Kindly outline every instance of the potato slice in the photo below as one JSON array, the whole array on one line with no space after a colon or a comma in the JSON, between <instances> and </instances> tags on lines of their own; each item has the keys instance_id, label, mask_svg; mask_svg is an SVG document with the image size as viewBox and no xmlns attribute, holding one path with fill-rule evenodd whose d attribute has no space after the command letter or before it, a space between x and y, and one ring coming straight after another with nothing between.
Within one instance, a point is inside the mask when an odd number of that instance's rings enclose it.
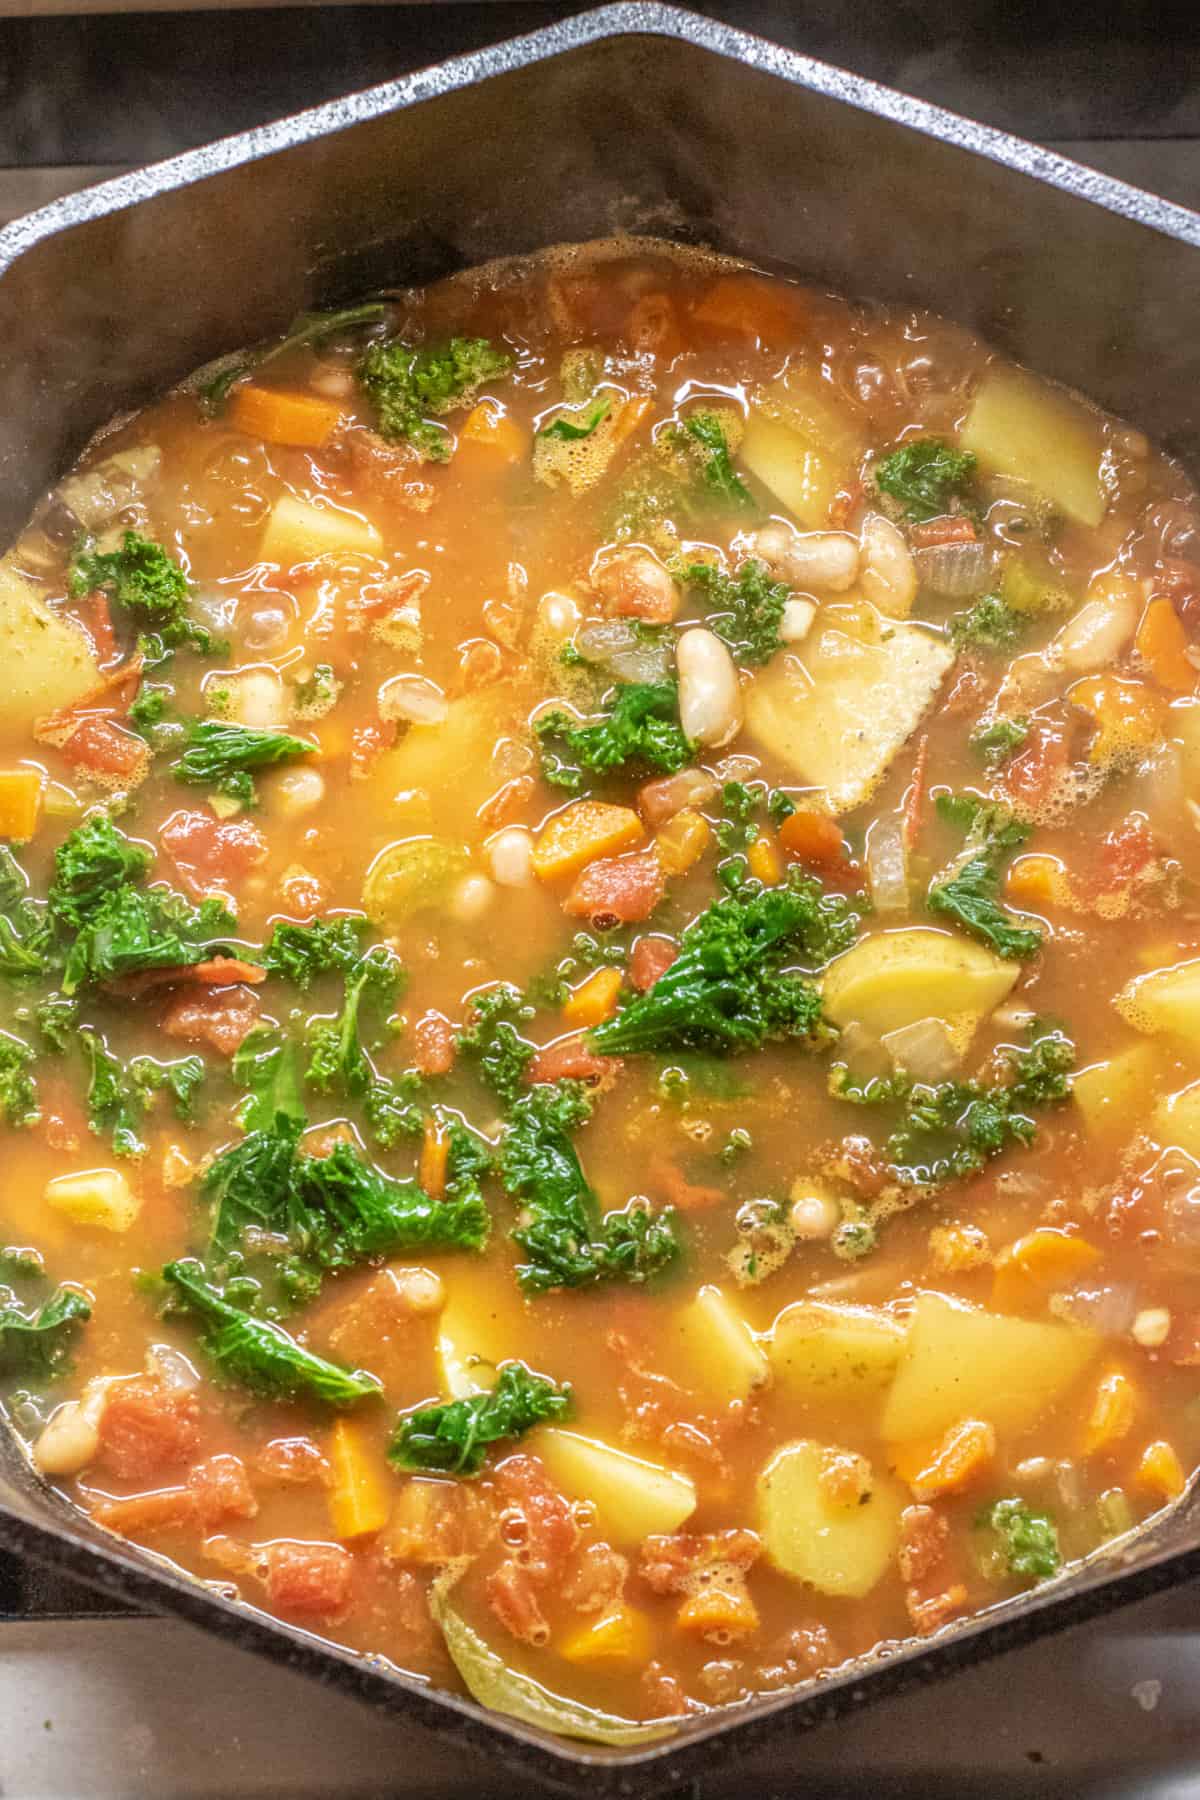
<instances>
[{"instance_id":1,"label":"potato slice","mask_svg":"<svg viewBox=\"0 0 1200 1800\"><path fill-rule=\"evenodd\" d=\"M395 748L379 758L365 781L354 786L349 799L354 803L361 791L368 819L377 824L395 805L399 795L427 795L431 816L443 831L468 834L476 831L476 811L504 782L492 758L512 703L511 689L500 684L451 701L445 719L437 724L411 724Z\"/></svg>"},{"instance_id":2,"label":"potato slice","mask_svg":"<svg viewBox=\"0 0 1200 1800\"><path fill-rule=\"evenodd\" d=\"M541 1458L552 1481L569 1495L595 1504L601 1533L616 1544L637 1545L649 1534L674 1532L690 1517L697 1504L697 1492L691 1480L681 1473L641 1460L600 1440L552 1427L540 1431L530 1441L530 1448Z\"/></svg>"},{"instance_id":3,"label":"potato slice","mask_svg":"<svg viewBox=\"0 0 1200 1800\"><path fill-rule=\"evenodd\" d=\"M826 806L836 814L853 810L868 798L932 703L955 654L947 643L916 624L881 620L878 636L853 629L853 619L836 616L837 608L824 608L800 652L777 656L746 693L746 717L749 730L765 749L785 763L804 785L822 789Z\"/></svg>"},{"instance_id":4,"label":"potato slice","mask_svg":"<svg viewBox=\"0 0 1200 1800\"><path fill-rule=\"evenodd\" d=\"M1068 394L1013 366L996 366L982 379L960 437L961 448L974 453L985 471L994 471L1027 481L1074 521L1093 528L1102 521L1107 507L1100 477L1103 439L1101 418Z\"/></svg>"},{"instance_id":5,"label":"potato slice","mask_svg":"<svg viewBox=\"0 0 1200 1800\"><path fill-rule=\"evenodd\" d=\"M1121 1017L1133 1028L1149 1035L1164 1033L1175 1035L1200 1048L1200 958L1191 960L1159 969L1131 980L1114 998L1114 1004Z\"/></svg>"},{"instance_id":6,"label":"potato slice","mask_svg":"<svg viewBox=\"0 0 1200 1800\"><path fill-rule=\"evenodd\" d=\"M801 1301L785 1308L775 1321L770 1342L770 1362L777 1392L787 1400L808 1403L834 1401L858 1407L870 1400L878 1400L893 1377L904 1347L905 1327L882 1311L867 1306Z\"/></svg>"},{"instance_id":7,"label":"potato slice","mask_svg":"<svg viewBox=\"0 0 1200 1800\"><path fill-rule=\"evenodd\" d=\"M31 584L5 559L0 560L0 661L4 669L4 701L6 722L19 731L28 731L36 719L82 698L98 682L99 674L85 636L74 624L48 607Z\"/></svg>"},{"instance_id":8,"label":"potato slice","mask_svg":"<svg viewBox=\"0 0 1200 1800\"><path fill-rule=\"evenodd\" d=\"M742 1315L717 1286L707 1285L676 1315L669 1330L670 1345L680 1353L680 1380L709 1400L723 1406L734 1400L743 1400L770 1377L768 1360Z\"/></svg>"},{"instance_id":9,"label":"potato slice","mask_svg":"<svg viewBox=\"0 0 1200 1800\"><path fill-rule=\"evenodd\" d=\"M1072 1096L1090 1136L1109 1143L1117 1143L1128 1137L1144 1120L1150 1099L1163 1075L1163 1055L1158 1045L1153 1042L1135 1045L1113 1057L1083 1070L1072 1079Z\"/></svg>"},{"instance_id":10,"label":"potato slice","mask_svg":"<svg viewBox=\"0 0 1200 1800\"><path fill-rule=\"evenodd\" d=\"M980 1417L1002 1432L1018 1432L1031 1425L1072 1386L1100 1350L1097 1334L1074 1326L1034 1322L972 1308L933 1292L920 1293L911 1318L906 1345L884 1412L882 1428L886 1441L899 1445L934 1438L963 1418Z\"/></svg>"},{"instance_id":11,"label":"potato slice","mask_svg":"<svg viewBox=\"0 0 1200 1800\"><path fill-rule=\"evenodd\" d=\"M871 1591L889 1568L899 1540L900 1518L907 1497L896 1482L876 1474L867 1500L846 1505L831 1503L821 1480L822 1463L831 1449L808 1439L781 1447L762 1471L758 1484L759 1527L769 1559L782 1571L828 1595L858 1599Z\"/></svg>"},{"instance_id":12,"label":"potato slice","mask_svg":"<svg viewBox=\"0 0 1200 1800\"><path fill-rule=\"evenodd\" d=\"M984 947L933 928L914 927L876 934L861 940L830 965L821 982L824 1009L830 1021L841 1028L854 1021L877 1040L922 1018L936 1017L945 1022L957 1046L964 1049L980 1023L1010 992L1020 971L1016 964L1003 961Z\"/></svg>"},{"instance_id":13,"label":"potato slice","mask_svg":"<svg viewBox=\"0 0 1200 1800\"><path fill-rule=\"evenodd\" d=\"M1159 1101L1151 1116L1151 1126L1155 1136L1165 1145L1176 1146L1200 1163L1200 1081Z\"/></svg>"},{"instance_id":14,"label":"potato slice","mask_svg":"<svg viewBox=\"0 0 1200 1800\"><path fill-rule=\"evenodd\" d=\"M739 460L770 489L802 526L813 531L829 527L830 507L841 485L853 475L868 443L852 408L816 370L791 370L786 378L765 390L751 414L739 451Z\"/></svg>"},{"instance_id":15,"label":"potato slice","mask_svg":"<svg viewBox=\"0 0 1200 1800\"><path fill-rule=\"evenodd\" d=\"M309 561L328 553L378 553L382 548L382 536L373 524L355 514L303 501L291 494L285 494L276 503L265 523L258 554L263 561L285 565Z\"/></svg>"}]
</instances>

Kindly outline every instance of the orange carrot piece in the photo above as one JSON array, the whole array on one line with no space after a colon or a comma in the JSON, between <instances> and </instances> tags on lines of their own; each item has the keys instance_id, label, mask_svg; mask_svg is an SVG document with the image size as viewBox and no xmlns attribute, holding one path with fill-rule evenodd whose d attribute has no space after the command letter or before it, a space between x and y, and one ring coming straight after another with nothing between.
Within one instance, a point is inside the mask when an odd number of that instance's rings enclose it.
<instances>
[{"instance_id":1,"label":"orange carrot piece","mask_svg":"<svg viewBox=\"0 0 1200 1800\"><path fill-rule=\"evenodd\" d=\"M1169 1500L1179 1498L1186 1486L1186 1476L1179 1458L1171 1444L1164 1440L1157 1440L1146 1447L1137 1465L1136 1478L1139 1484Z\"/></svg>"},{"instance_id":2,"label":"orange carrot piece","mask_svg":"<svg viewBox=\"0 0 1200 1800\"><path fill-rule=\"evenodd\" d=\"M9 770L0 770L0 837L19 842L26 842L35 835L40 816L44 777L41 771L33 768L18 768Z\"/></svg>"},{"instance_id":3,"label":"orange carrot piece","mask_svg":"<svg viewBox=\"0 0 1200 1800\"><path fill-rule=\"evenodd\" d=\"M774 886L782 880L783 866L777 840L772 833L760 830L747 848L747 863L751 875L765 886Z\"/></svg>"},{"instance_id":4,"label":"orange carrot piece","mask_svg":"<svg viewBox=\"0 0 1200 1800\"><path fill-rule=\"evenodd\" d=\"M1067 872L1060 859L1051 855L1037 853L1020 856L1009 868L1005 882L1005 897L1015 904L1034 908L1064 904L1069 891Z\"/></svg>"},{"instance_id":5,"label":"orange carrot piece","mask_svg":"<svg viewBox=\"0 0 1200 1800\"><path fill-rule=\"evenodd\" d=\"M663 870L669 876L682 874L696 863L706 850L712 836L710 826L700 813L691 808L684 808L661 826L655 837L655 847Z\"/></svg>"},{"instance_id":6,"label":"orange carrot piece","mask_svg":"<svg viewBox=\"0 0 1200 1800\"><path fill-rule=\"evenodd\" d=\"M1089 1456L1109 1451L1127 1435L1132 1426L1137 1406L1137 1390L1131 1378L1119 1369L1113 1369L1102 1376L1098 1384L1083 1438L1083 1454Z\"/></svg>"},{"instance_id":7,"label":"orange carrot piece","mask_svg":"<svg viewBox=\"0 0 1200 1800\"><path fill-rule=\"evenodd\" d=\"M378 1533L386 1523L389 1511L389 1495L380 1457L360 1425L340 1417L332 1427L328 1451L332 1480L327 1499L334 1536L344 1541Z\"/></svg>"},{"instance_id":8,"label":"orange carrot piece","mask_svg":"<svg viewBox=\"0 0 1200 1800\"><path fill-rule=\"evenodd\" d=\"M270 443L305 448L320 448L335 430L343 414L343 407L336 402L301 392L288 392L260 387L250 382L234 389L226 415L237 429Z\"/></svg>"},{"instance_id":9,"label":"orange carrot piece","mask_svg":"<svg viewBox=\"0 0 1200 1800\"><path fill-rule=\"evenodd\" d=\"M1066 700L1092 718L1096 730L1087 755L1091 763L1100 764L1150 749L1161 740L1161 704L1146 683L1106 672L1081 679L1067 691Z\"/></svg>"},{"instance_id":10,"label":"orange carrot piece","mask_svg":"<svg viewBox=\"0 0 1200 1800\"><path fill-rule=\"evenodd\" d=\"M1191 694L1195 691L1198 672L1186 656L1188 642L1185 630L1171 601L1163 595L1150 600L1140 621L1135 639L1135 647L1146 670L1158 686L1173 694Z\"/></svg>"},{"instance_id":11,"label":"orange carrot piece","mask_svg":"<svg viewBox=\"0 0 1200 1800\"><path fill-rule=\"evenodd\" d=\"M425 1123L420 1156L418 1177L421 1188L433 1199L442 1199L446 1188L450 1141L448 1132L440 1120L430 1117Z\"/></svg>"},{"instance_id":12,"label":"orange carrot piece","mask_svg":"<svg viewBox=\"0 0 1200 1800\"><path fill-rule=\"evenodd\" d=\"M996 1448L996 1433L990 1421L966 1420L950 1428L938 1445L929 1461L907 1478L915 1499L924 1502L949 1493L957 1493L968 1487L994 1460Z\"/></svg>"},{"instance_id":13,"label":"orange carrot piece","mask_svg":"<svg viewBox=\"0 0 1200 1800\"><path fill-rule=\"evenodd\" d=\"M589 863L601 857L611 856L641 840L645 834L639 815L632 809L591 800L574 801L547 822L535 842L533 853L533 871L543 881L557 880L575 874Z\"/></svg>"},{"instance_id":14,"label":"orange carrot piece","mask_svg":"<svg viewBox=\"0 0 1200 1800\"><path fill-rule=\"evenodd\" d=\"M1048 1293L1068 1286L1100 1261L1101 1252L1085 1239L1050 1227L1039 1227L1007 1246L996 1256L992 1303L999 1311L1017 1311L1042 1304Z\"/></svg>"},{"instance_id":15,"label":"orange carrot piece","mask_svg":"<svg viewBox=\"0 0 1200 1800\"><path fill-rule=\"evenodd\" d=\"M616 1011L622 980L621 972L614 968L603 968L593 972L568 995L562 1007L563 1022L574 1028L591 1027L600 1024Z\"/></svg>"},{"instance_id":16,"label":"orange carrot piece","mask_svg":"<svg viewBox=\"0 0 1200 1800\"><path fill-rule=\"evenodd\" d=\"M688 1635L705 1638L719 1632L722 1642L749 1637L758 1630L760 1621L757 1609L748 1592L740 1585L720 1586L714 1583L698 1590L682 1602L676 1617L676 1629Z\"/></svg>"},{"instance_id":17,"label":"orange carrot piece","mask_svg":"<svg viewBox=\"0 0 1200 1800\"><path fill-rule=\"evenodd\" d=\"M807 323L807 309L803 295L799 291L751 274L736 273L718 277L692 311L692 323L713 336L755 338L760 345L778 348L794 343Z\"/></svg>"},{"instance_id":18,"label":"orange carrot piece","mask_svg":"<svg viewBox=\"0 0 1200 1800\"><path fill-rule=\"evenodd\" d=\"M820 868L843 863L848 858L842 829L833 817L812 807L801 807L783 820L779 828L779 843L787 854L809 866Z\"/></svg>"},{"instance_id":19,"label":"orange carrot piece","mask_svg":"<svg viewBox=\"0 0 1200 1800\"><path fill-rule=\"evenodd\" d=\"M465 447L476 446L500 463L512 465L521 462L529 449L526 434L501 403L491 399L485 399L474 407L458 431L459 456Z\"/></svg>"}]
</instances>

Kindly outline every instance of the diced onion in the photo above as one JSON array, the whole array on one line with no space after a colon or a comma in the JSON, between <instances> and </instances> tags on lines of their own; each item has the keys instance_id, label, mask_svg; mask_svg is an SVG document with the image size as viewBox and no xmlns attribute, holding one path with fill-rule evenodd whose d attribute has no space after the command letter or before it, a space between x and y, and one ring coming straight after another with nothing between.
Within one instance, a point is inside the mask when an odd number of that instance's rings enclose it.
<instances>
[{"instance_id":1,"label":"diced onion","mask_svg":"<svg viewBox=\"0 0 1200 1800\"><path fill-rule=\"evenodd\" d=\"M916 550L913 557L921 587L946 598L964 598L982 592L987 583L990 566L989 552L979 541L944 544Z\"/></svg>"},{"instance_id":2,"label":"diced onion","mask_svg":"<svg viewBox=\"0 0 1200 1800\"><path fill-rule=\"evenodd\" d=\"M381 686L378 695L378 706L381 719L388 722L403 721L419 724L439 724L447 718L448 703L443 692L435 683L420 675L407 673L392 677Z\"/></svg>"},{"instance_id":3,"label":"diced onion","mask_svg":"<svg viewBox=\"0 0 1200 1800\"><path fill-rule=\"evenodd\" d=\"M657 682L668 678L671 666L671 644L665 636L640 634L629 621L620 619L586 621L578 630L575 640L576 649L588 662L600 665L624 680L635 682Z\"/></svg>"},{"instance_id":4,"label":"diced onion","mask_svg":"<svg viewBox=\"0 0 1200 1800\"><path fill-rule=\"evenodd\" d=\"M938 1018L927 1016L883 1035L881 1040L897 1069L901 1069L919 1082L937 1082L948 1078L959 1066L960 1055L947 1025Z\"/></svg>"},{"instance_id":5,"label":"diced onion","mask_svg":"<svg viewBox=\"0 0 1200 1800\"><path fill-rule=\"evenodd\" d=\"M1123 1337L1129 1334L1137 1309L1134 1283L1108 1283L1094 1288L1079 1289L1060 1297L1060 1310L1073 1322L1091 1329L1103 1337Z\"/></svg>"},{"instance_id":6,"label":"diced onion","mask_svg":"<svg viewBox=\"0 0 1200 1800\"><path fill-rule=\"evenodd\" d=\"M907 912L909 904L907 858L900 821L886 818L874 823L869 833L866 860L869 889L874 907L881 914Z\"/></svg>"}]
</instances>

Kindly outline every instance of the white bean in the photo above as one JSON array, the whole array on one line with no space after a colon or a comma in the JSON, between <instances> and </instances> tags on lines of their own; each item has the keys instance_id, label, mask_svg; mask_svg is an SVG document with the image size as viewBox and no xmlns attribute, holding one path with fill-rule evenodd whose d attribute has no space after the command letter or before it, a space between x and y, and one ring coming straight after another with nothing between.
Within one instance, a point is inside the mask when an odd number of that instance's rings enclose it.
<instances>
[{"instance_id":1,"label":"white bean","mask_svg":"<svg viewBox=\"0 0 1200 1800\"><path fill-rule=\"evenodd\" d=\"M909 616L918 586L916 567L903 535L893 523L881 514L868 514L861 529L861 561L858 580L864 596L888 617L903 618Z\"/></svg>"},{"instance_id":2,"label":"white bean","mask_svg":"<svg viewBox=\"0 0 1200 1800\"><path fill-rule=\"evenodd\" d=\"M798 643L808 635L816 616L817 608L813 601L805 598L791 598L784 604L778 628L779 639L784 643Z\"/></svg>"},{"instance_id":3,"label":"white bean","mask_svg":"<svg viewBox=\"0 0 1200 1800\"><path fill-rule=\"evenodd\" d=\"M464 876L455 889L450 900L450 912L459 922L468 923L479 919L488 909L495 895L495 889L492 882L480 873Z\"/></svg>"},{"instance_id":4,"label":"white bean","mask_svg":"<svg viewBox=\"0 0 1200 1800\"><path fill-rule=\"evenodd\" d=\"M811 1186L801 1178L792 1184L789 1222L796 1237L807 1242L830 1238L840 1221L841 1212L837 1202L830 1196Z\"/></svg>"},{"instance_id":5,"label":"white bean","mask_svg":"<svg viewBox=\"0 0 1200 1800\"><path fill-rule=\"evenodd\" d=\"M675 582L665 567L649 551L629 549L615 554L594 568L592 575L593 584L606 602L609 611L619 616L639 617L658 623L669 622L678 610L680 595Z\"/></svg>"},{"instance_id":6,"label":"white bean","mask_svg":"<svg viewBox=\"0 0 1200 1800\"><path fill-rule=\"evenodd\" d=\"M851 534L840 532L797 533L790 526L777 522L760 529L749 541L752 553L766 562L773 573L800 589L844 591L853 585L859 575L860 547Z\"/></svg>"},{"instance_id":7,"label":"white bean","mask_svg":"<svg viewBox=\"0 0 1200 1800\"><path fill-rule=\"evenodd\" d=\"M324 778L316 768L299 767L280 771L269 785L265 796L269 810L273 815L285 819L292 819L312 810L322 802L325 792Z\"/></svg>"},{"instance_id":8,"label":"white bean","mask_svg":"<svg viewBox=\"0 0 1200 1800\"><path fill-rule=\"evenodd\" d=\"M378 692L377 701L380 718L389 722L400 720L418 724L433 725L442 723L448 715L448 702L441 688L426 677L412 673L402 673L384 682Z\"/></svg>"},{"instance_id":9,"label":"white bean","mask_svg":"<svg viewBox=\"0 0 1200 1800\"><path fill-rule=\"evenodd\" d=\"M737 671L727 648L713 632L703 627L695 627L685 631L678 640L676 654L679 688L680 721L685 735L695 743L710 747L723 747L736 736L743 722L743 707Z\"/></svg>"},{"instance_id":10,"label":"white bean","mask_svg":"<svg viewBox=\"0 0 1200 1800\"><path fill-rule=\"evenodd\" d=\"M347 399L354 393L356 384L353 372L349 369L330 366L319 370L310 377L310 386L317 392L332 399Z\"/></svg>"},{"instance_id":11,"label":"white bean","mask_svg":"<svg viewBox=\"0 0 1200 1800\"><path fill-rule=\"evenodd\" d=\"M263 730L282 730L287 723L288 701L282 680L275 670L263 668L249 670L222 678L219 684L222 688L228 687L230 699L226 716L235 722L251 728Z\"/></svg>"},{"instance_id":12,"label":"white bean","mask_svg":"<svg viewBox=\"0 0 1200 1800\"><path fill-rule=\"evenodd\" d=\"M1137 625L1139 608L1132 592L1114 587L1087 600L1061 630L1054 645L1064 667L1073 673L1093 672L1108 667L1119 658L1133 637Z\"/></svg>"},{"instance_id":13,"label":"white bean","mask_svg":"<svg viewBox=\"0 0 1200 1800\"><path fill-rule=\"evenodd\" d=\"M582 615L580 607L572 597L550 590L542 596L538 603L536 617L536 627L539 632L551 637L564 638L572 633L580 622Z\"/></svg>"},{"instance_id":14,"label":"white bean","mask_svg":"<svg viewBox=\"0 0 1200 1800\"><path fill-rule=\"evenodd\" d=\"M533 834L523 826L509 826L497 832L489 839L485 849L492 877L499 885L507 887L527 886L533 879Z\"/></svg>"},{"instance_id":15,"label":"white bean","mask_svg":"<svg viewBox=\"0 0 1200 1800\"><path fill-rule=\"evenodd\" d=\"M1131 1330L1134 1339L1142 1348L1158 1348L1164 1343L1170 1331L1172 1320L1170 1311L1163 1307L1141 1309L1134 1318Z\"/></svg>"},{"instance_id":16,"label":"white bean","mask_svg":"<svg viewBox=\"0 0 1200 1800\"><path fill-rule=\"evenodd\" d=\"M54 1411L33 1447L32 1456L36 1468L45 1476L63 1476L78 1473L94 1459L99 1449L99 1427L107 1397L107 1381L88 1382L80 1399L65 1402Z\"/></svg>"},{"instance_id":17,"label":"white bean","mask_svg":"<svg viewBox=\"0 0 1200 1800\"><path fill-rule=\"evenodd\" d=\"M447 1299L444 1281L436 1272L421 1266L391 1268L389 1273L400 1301L406 1311L414 1315L425 1316L441 1312Z\"/></svg>"}]
</instances>

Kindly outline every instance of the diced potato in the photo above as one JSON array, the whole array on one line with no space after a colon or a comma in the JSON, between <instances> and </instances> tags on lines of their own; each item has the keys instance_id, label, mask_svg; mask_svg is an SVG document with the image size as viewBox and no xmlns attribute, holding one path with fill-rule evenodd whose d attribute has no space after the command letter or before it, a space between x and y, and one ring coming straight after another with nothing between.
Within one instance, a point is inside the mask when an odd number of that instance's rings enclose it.
<instances>
[{"instance_id":1,"label":"diced potato","mask_svg":"<svg viewBox=\"0 0 1200 1800\"><path fill-rule=\"evenodd\" d=\"M1175 1146L1200 1162L1200 1082L1196 1082L1180 1091L1160 1100L1153 1110L1150 1123L1154 1134L1164 1145Z\"/></svg>"},{"instance_id":2,"label":"diced potato","mask_svg":"<svg viewBox=\"0 0 1200 1800\"><path fill-rule=\"evenodd\" d=\"M645 1613L626 1604L619 1604L570 1633L558 1646L559 1654L570 1662L586 1666L642 1668L650 1657L653 1638L650 1622Z\"/></svg>"},{"instance_id":3,"label":"diced potato","mask_svg":"<svg viewBox=\"0 0 1200 1800\"><path fill-rule=\"evenodd\" d=\"M1180 1037L1193 1046L1200 1047L1200 959L1191 959L1132 979L1114 998L1114 1004L1121 1017L1135 1029L1149 1035L1165 1033Z\"/></svg>"},{"instance_id":4,"label":"diced potato","mask_svg":"<svg viewBox=\"0 0 1200 1800\"><path fill-rule=\"evenodd\" d=\"M1124 1141L1144 1120L1150 1099L1162 1076L1162 1054L1154 1042L1136 1045L1075 1075L1072 1085L1072 1096L1090 1135L1109 1144Z\"/></svg>"},{"instance_id":5,"label":"diced potato","mask_svg":"<svg viewBox=\"0 0 1200 1800\"><path fill-rule=\"evenodd\" d=\"M381 929L393 929L419 914L439 909L468 868L469 860L464 847L434 838L409 839L389 846L372 862L363 887L363 906L368 918Z\"/></svg>"},{"instance_id":6,"label":"diced potato","mask_svg":"<svg viewBox=\"0 0 1200 1800\"><path fill-rule=\"evenodd\" d=\"M903 1444L938 1437L959 1420L970 1416L988 1420L999 1432L1017 1432L1030 1425L1075 1383L1101 1347L1097 1334L1072 1326L1034 1322L972 1308L933 1292L923 1292L918 1298L910 1323L905 1349L884 1411L882 1430L888 1442Z\"/></svg>"},{"instance_id":7,"label":"diced potato","mask_svg":"<svg viewBox=\"0 0 1200 1800\"><path fill-rule=\"evenodd\" d=\"M440 831L474 832L477 809L500 787L502 779L493 760L493 753L504 732L505 717L511 703L511 690L499 684L451 701L441 724L411 724L395 748L380 757L366 780L356 785L372 823L396 814L399 796L423 795Z\"/></svg>"},{"instance_id":8,"label":"diced potato","mask_svg":"<svg viewBox=\"0 0 1200 1800\"><path fill-rule=\"evenodd\" d=\"M438 1320L437 1355L444 1391L452 1398L461 1398L493 1388L498 1367L502 1362L520 1358L523 1315L517 1310L511 1319L504 1319L488 1301L485 1291L457 1280L450 1285L446 1303Z\"/></svg>"},{"instance_id":9,"label":"diced potato","mask_svg":"<svg viewBox=\"0 0 1200 1800\"><path fill-rule=\"evenodd\" d=\"M889 620L876 635L854 628L854 617L828 606L799 651L778 656L745 693L747 727L763 748L781 760L804 786L821 789L827 810L841 814L857 807L869 797L934 700L955 655L948 644L918 625Z\"/></svg>"},{"instance_id":10,"label":"diced potato","mask_svg":"<svg viewBox=\"0 0 1200 1800\"><path fill-rule=\"evenodd\" d=\"M1102 521L1107 506L1101 480L1103 441L1100 418L1072 397L1013 366L996 366L986 375L977 392L961 434L961 448L976 454L983 469L1026 480L1077 523L1093 527Z\"/></svg>"},{"instance_id":11,"label":"diced potato","mask_svg":"<svg viewBox=\"0 0 1200 1800\"><path fill-rule=\"evenodd\" d=\"M65 618L49 609L29 582L4 558L0 562L0 662L4 670L4 717L14 731L27 732L37 718L79 701L97 682L100 676L83 632Z\"/></svg>"},{"instance_id":12,"label":"diced potato","mask_svg":"<svg viewBox=\"0 0 1200 1800\"><path fill-rule=\"evenodd\" d=\"M326 554L351 552L373 554L382 550L382 536L373 524L355 514L303 501L293 495L285 494L276 503L267 519L259 548L259 556L263 561L284 565L306 562Z\"/></svg>"},{"instance_id":13,"label":"diced potato","mask_svg":"<svg viewBox=\"0 0 1200 1800\"><path fill-rule=\"evenodd\" d=\"M866 1306L800 1301L784 1309L775 1321L770 1342L770 1363L777 1391L788 1400L804 1404L837 1401L857 1409L869 1400L877 1400L894 1376L905 1342L905 1328L883 1311Z\"/></svg>"},{"instance_id":14,"label":"diced potato","mask_svg":"<svg viewBox=\"0 0 1200 1800\"><path fill-rule=\"evenodd\" d=\"M890 1566L899 1540L900 1518L906 1498L900 1486L886 1477L873 1476L868 1500L848 1506L833 1504L822 1478L822 1463L830 1451L817 1442L802 1440L779 1449L762 1471L758 1484L759 1526L768 1556L778 1569L826 1594L859 1599L872 1590Z\"/></svg>"},{"instance_id":15,"label":"diced potato","mask_svg":"<svg viewBox=\"0 0 1200 1800\"><path fill-rule=\"evenodd\" d=\"M120 1233L128 1230L135 1222L141 1210L141 1200L133 1191L127 1178L121 1171L106 1168L55 1177L46 1185L44 1201L76 1224Z\"/></svg>"},{"instance_id":16,"label":"diced potato","mask_svg":"<svg viewBox=\"0 0 1200 1800\"><path fill-rule=\"evenodd\" d=\"M744 1400L768 1379L770 1372L766 1356L740 1312L716 1286L706 1285L676 1314L670 1336L682 1354L681 1379L695 1391L721 1406L735 1400Z\"/></svg>"},{"instance_id":17,"label":"diced potato","mask_svg":"<svg viewBox=\"0 0 1200 1800\"><path fill-rule=\"evenodd\" d=\"M873 935L861 940L832 964L821 981L824 1009L831 1022L842 1028L854 1021L875 1039L932 1016L944 1021L958 1047L965 1047L983 1018L1004 1000L1017 980L1018 966L995 956L984 947L932 928L912 927Z\"/></svg>"},{"instance_id":18,"label":"diced potato","mask_svg":"<svg viewBox=\"0 0 1200 1800\"><path fill-rule=\"evenodd\" d=\"M98 533L113 523L120 514L129 517L131 509L144 513L147 488L157 476L162 460L162 450L156 445L145 445L115 452L92 467L66 477L56 491L56 499L69 509L86 533Z\"/></svg>"},{"instance_id":19,"label":"diced potato","mask_svg":"<svg viewBox=\"0 0 1200 1800\"><path fill-rule=\"evenodd\" d=\"M738 455L747 468L770 489L805 529L815 530L829 526L831 504L840 488L853 474L867 444L853 410L815 371L792 370L786 379L767 390L751 414Z\"/></svg>"},{"instance_id":20,"label":"diced potato","mask_svg":"<svg viewBox=\"0 0 1200 1800\"><path fill-rule=\"evenodd\" d=\"M674 1532L691 1516L698 1502L695 1486L687 1476L633 1456L606 1443L556 1428L545 1428L530 1440L530 1448L541 1458L552 1481L571 1496L594 1503L601 1534L616 1544L637 1545L649 1534Z\"/></svg>"}]
</instances>

